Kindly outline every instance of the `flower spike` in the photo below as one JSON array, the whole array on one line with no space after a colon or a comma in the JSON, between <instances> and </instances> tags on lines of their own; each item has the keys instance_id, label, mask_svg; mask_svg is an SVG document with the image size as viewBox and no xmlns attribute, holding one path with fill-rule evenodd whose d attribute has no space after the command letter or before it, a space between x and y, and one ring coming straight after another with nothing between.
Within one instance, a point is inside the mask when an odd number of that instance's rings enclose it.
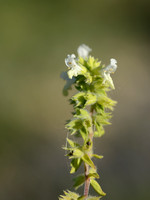
<instances>
[{"instance_id":1,"label":"flower spike","mask_svg":"<svg viewBox=\"0 0 150 200\"><path fill-rule=\"evenodd\" d=\"M75 190L84 185L83 191L82 195L68 190L64 191L64 195L60 195L59 200L98 200L107 194L103 191L99 183L99 181L95 180L100 178L97 172L97 168L94 162L94 158L100 159L104 157L95 153L94 143L94 139L103 136L105 132L104 126L110 124L111 112L116 104L117 102L109 98L107 92L112 89L114 89L113 81L110 74L115 72L117 68L117 61L111 57L110 64L106 67L102 65L100 61L92 56L89 56L89 52L92 50L87 46L83 44L77 48L78 58L73 54L68 55L65 61L68 70L60 76L67 82L64 88L64 94L67 95L69 90L73 84L77 91L77 93L70 98L70 102L73 106L72 118L68 120L65 127L66 127L68 134L67 133L66 145L62 148L67 152L66 156L71 160L70 165L70 174L75 174L81 166L85 172L77 175L78 176L73 179L74 183L73 188L74 186ZM98 196L92 196L89 193L90 186L94 189Z\"/></svg>"}]
</instances>

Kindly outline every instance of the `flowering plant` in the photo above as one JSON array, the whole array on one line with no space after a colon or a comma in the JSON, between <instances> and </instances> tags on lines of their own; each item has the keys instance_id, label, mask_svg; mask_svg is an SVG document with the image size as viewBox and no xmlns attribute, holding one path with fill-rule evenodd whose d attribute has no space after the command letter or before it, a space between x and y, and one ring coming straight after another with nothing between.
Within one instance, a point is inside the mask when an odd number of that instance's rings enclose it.
<instances>
[{"instance_id":1,"label":"flowering plant","mask_svg":"<svg viewBox=\"0 0 150 200\"><path fill-rule=\"evenodd\" d=\"M92 49L83 44L77 48L78 55L77 59L74 54L68 55L66 59L65 58L65 63L68 68L68 70L61 76L66 80L66 84L64 88L64 94L67 95L70 88L73 84L78 92L70 99L70 103L74 106L74 110L72 119L67 122L66 127L70 135L70 138L67 137L67 146L63 147L67 152L67 155L71 161L70 164L71 168L70 173L72 174L78 171L79 168L82 164L84 167L84 173L77 176L74 180L74 188L77 189L84 184L84 193L80 195L74 192L68 190L63 192L65 193L59 197L59 200L97 200L106 195L99 184L96 179L99 179L99 176L97 172L97 168L92 159L93 158L103 159L103 156L95 154L93 150L93 139L100 137L104 134L104 126L110 124L109 120L111 117L111 112L116 103L116 102L108 97L107 92L115 88L112 79L110 75L116 71L117 67L117 62L114 58L110 59L110 63L108 66L102 65L100 61L89 55ZM96 192L97 192L98 196L93 196L89 195L89 189L91 185ZM78 138L82 138L82 142L79 142ZM73 141L72 137L77 139Z\"/></svg>"}]
</instances>

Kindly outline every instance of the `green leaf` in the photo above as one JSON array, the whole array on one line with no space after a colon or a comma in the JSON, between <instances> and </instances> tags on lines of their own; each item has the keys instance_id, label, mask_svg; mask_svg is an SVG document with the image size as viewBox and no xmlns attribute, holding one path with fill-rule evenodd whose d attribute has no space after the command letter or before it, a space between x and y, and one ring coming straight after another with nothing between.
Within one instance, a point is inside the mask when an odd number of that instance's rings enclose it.
<instances>
[{"instance_id":1,"label":"green leaf","mask_svg":"<svg viewBox=\"0 0 150 200\"><path fill-rule=\"evenodd\" d=\"M89 84L92 82L92 77L89 72L86 72L85 75L86 79L86 83Z\"/></svg>"},{"instance_id":2,"label":"green leaf","mask_svg":"<svg viewBox=\"0 0 150 200\"><path fill-rule=\"evenodd\" d=\"M105 196L107 194L103 192L101 187L96 180L92 179L91 179L90 183L95 191L102 196Z\"/></svg>"},{"instance_id":3,"label":"green leaf","mask_svg":"<svg viewBox=\"0 0 150 200\"><path fill-rule=\"evenodd\" d=\"M79 131L79 132L81 135L84 141L86 140L88 136L88 132L85 127L82 127Z\"/></svg>"},{"instance_id":4,"label":"green leaf","mask_svg":"<svg viewBox=\"0 0 150 200\"><path fill-rule=\"evenodd\" d=\"M90 173L89 172L88 177L92 178L96 178L99 179L99 175L96 173Z\"/></svg>"},{"instance_id":5,"label":"green leaf","mask_svg":"<svg viewBox=\"0 0 150 200\"><path fill-rule=\"evenodd\" d=\"M69 131L70 129L71 134L73 135L75 133L77 133L75 132L79 130L83 127L82 122L82 120L80 119L74 118L76 119L71 120L70 122L66 124L66 127Z\"/></svg>"},{"instance_id":6,"label":"green leaf","mask_svg":"<svg viewBox=\"0 0 150 200\"><path fill-rule=\"evenodd\" d=\"M96 168L91 168L89 169L89 173L93 174L91 173L97 173L97 172Z\"/></svg>"},{"instance_id":7,"label":"green leaf","mask_svg":"<svg viewBox=\"0 0 150 200\"><path fill-rule=\"evenodd\" d=\"M96 103L94 107L96 112L98 113L102 113L100 112L104 111L104 106L103 106L100 104Z\"/></svg>"},{"instance_id":8,"label":"green leaf","mask_svg":"<svg viewBox=\"0 0 150 200\"><path fill-rule=\"evenodd\" d=\"M85 65L85 60L81 57L79 55L78 61L81 65Z\"/></svg>"},{"instance_id":9,"label":"green leaf","mask_svg":"<svg viewBox=\"0 0 150 200\"><path fill-rule=\"evenodd\" d=\"M79 119L77 120L81 120L81 122L79 122L83 125L82 126L84 126L86 130L87 128L91 127L92 123L92 119L89 113L86 109L79 109L79 113L78 113L74 116ZM82 127L79 128L81 129Z\"/></svg>"},{"instance_id":10,"label":"green leaf","mask_svg":"<svg viewBox=\"0 0 150 200\"><path fill-rule=\"evenodd\" d=\"M95 166L93 162L87 154L85 154L82 158L83 161L93 168L95 168Z\"/></svg>"},{"instance_id":11,"label":"green leaf","mask_svg":"<svg viewBox=\"0 0 150 200\"><path fill-rule=\"evenodd\" d=\"M85 105L91 105L95 104L97 100L97 96L96 95L89 92L90 93L87 93L85 97L86 101Z\"/></svg>"},{"instance_id":12,"label":"green leaf","mask_svg":"<svg viewBox=\"0 0 150 200\"><path fill-rule=\"evenodd\" d=\"M72 159L72 160L70 164L71 165L71 169L70 173L72 174L76 172L80 166L82 162L83 161L79 158L76 158Z\"/></svg>"},{"instance_id":13,"label":"green leaf","mask_svg":"<svg viewBox=\"0 0 150 200\"><path fill-rule=\"evenodd\" d=\"M104 115L100 114L97 114L95 117L96 122L103 125L110 125L111 124L108 120L109 118Z\"/></svg>"},{"instance_id":14,"label":"green leaf","mask_svg":"<svg viewBox=\"0 0 150 200\"><path fill-rule=\"evenodd\" d=\"M85 92L79 92L73 96L72 99L74 100L78 100L79 97L84 96L85 96Z\"/></svg>"},{"instance_id":15,"label":"green leaf","mask_svg":"<svg viewBox=\"0 0 150 200\"><path fill-rule=\"evenodd\" d=\"M94 87L94 92L97 94L102 94L106 95L106 93L104 89L104 87L102 83L103 81L101 77L97 77L96 80L93 85Z\"/></svg>"},{"instance_id":16,"label":"green leaf","mask_svg":"<svg viewBox=\"0 0 150 200\"><path fill-rule=\"evenodd\" d=\"M89 57L87 64L90 70L91 69L92 70L100 66L100 61L99 63L97 59L94 59L94 57L90 56Z\"/></svg>"},{"instance_id":17,"label":"green leaf","mask_svg":"<svg viewBox=\"0 0 150 200\"><path fill-rule=\"evenodd\" d=\"M97 97L97 103L104 106L106 108L110 108L108 109L113 110L114 105L115 106L117 102L109 98L105 95L101 94L100 93Z\"/></svg>"},{"instance_id":18,"label":"green leaf","mask_svg":"<svg viewBox=\"0 0 150 200\"><path fill-rule=\"evenodd\" d=\"M77 189L84 184L85 180L85 175L81 174L83 175L80 175L73 179L74 183L75 182L73 186L74 187L76 188L74 189Z\"/></svg>"},{"instance_id":19,"label":"green leaf","mask_svg":"<svg viewBox=\"0 0 150 200\"><path fill-rule=\"evenodd\" d=\"M104 158L103 157L102 155L92 154L93 157L100 159Z\"/></svg>"},{"instance_id":20,"label":"green leaf","mask_svg":"<svg viewBox=\"0 0 150 200\"><path fill-rule=\"evenodd\" d=\"M79 78L78 77L78 82L81 81L82 81L83 77L85 78L85 82L88 84L90 84L92 81L92 77L87 68L88 67L86 67L81 64L80 67L83 69L80 71L80 75L78 76ZM84 64L85 66L85 61ZM82 62L82 61L81 60L81 62ZM81 80L80 81L80 79L81 79Z\"/></svg>"},{"instance_id":21,"label":"green leaf","mask_svg":"<svg viewBox=\"0 0 150 200\"><path fill-rule=\"evenodd\" d=\"M78 93L72 97L72 100L75 101L76 106L81 106L82 105L83 107L86 101L85 98L85 94L87 93L84 92L80 92Z\"/></svg>"},{"instance_id":22,"label":"green leaf","mask_svg":"<svg viewBox=\"0 0 150 200\"><path fill-rule=\"evenodd\" d=\"M84 200L85 198L85 196L81 196L76 200Z\"/></svg>"},{"instance_id":23,"label":"green leaf","mask_svg":"<svg viewBox=\"0 0 150 200\"><path fill-rule=\"evenodd\" d=\"M67 141L71 147L76 147L80 145L71 140L67 138Z\"/></svg>"},{"instance_id":24,"label":"green leaf","mask_svg":"<svg viewBox=\"0 0 150 200\"><path fill-rule=\"evenodd\" d=\"M105 132L103 127L101 126L103 125L99 125L99 124L95 122L95 124L97 131L94 132L94 137L102 137L100 136L104 135Z\"/></svg>"},{"instance_id":25,"label":"green leaf","mask_svg":"<svg viewBox=\"0 0 150 200\"><path fill-rule=\"evenodd\" d=\"M60 195L60 196L59 200L77 200L79 198L79 194L78 194L74 192L72 192L68 190L69 191L64 191L65 197L64 195Z\"/></svg>"},{"instance_id":26,"label":"green leaf","mask_svg":"<svg viewBox=\"0 0 150 200\"><path fill-rule=\"evenodd\" d=\"M75 116L79 118L85 119L89 118L90 119L91 118L89 112L85 109L79 109L79 113L81 114Z\"/></svg>"}]
</instances>

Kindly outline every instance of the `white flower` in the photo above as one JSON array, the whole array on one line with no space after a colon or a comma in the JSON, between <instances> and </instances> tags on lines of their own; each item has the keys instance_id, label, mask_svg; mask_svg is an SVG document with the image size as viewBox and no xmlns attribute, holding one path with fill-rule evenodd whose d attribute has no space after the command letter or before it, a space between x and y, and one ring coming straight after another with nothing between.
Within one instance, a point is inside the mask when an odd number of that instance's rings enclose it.
<instances>
[{"instance_id":1,"label":"white flower","mask_svg":"<svg viewBox=\"0 0 150 200\"><path fill-rule=\"evenodd\" d=\"M115 89L112 78L111 78L110 74L115 72L117 68L117 61L116 60L112 58L111 60L110 58L110 64L104 68L102 70L102 75L104 79L103 82L104 85L105 83L106 82L107 82L113 90L114 89Z\"/></svg>"},{"instance_id":2,"label":"white flower","mask_svg":"<svg viewBox=\"0 0 150 200\"><path fill-rule=\"evenodd\" d=\"M78 54L78 56L82 57L84 59L88 58L89 52L90 52L93 50L87 46L88 45L83 44L79 46L77 50Z\"/></svg>"},{"instance_id":3,"label":"white flower","mask_svg":"<svg viewBox=\"0 0 150 200\"><path fill-rule=\"evenodd\" d=\"M65 58L65 63L69 69L68 74L68 76L71 80L74 75L75 77L79 75L77 74L80 74L81 70L82 70L80 66L77 64L75 60L76 57L73 53L72 55L68 55L66 59Z\"/></svg>"},{"instance_id":4,"label":"white flower","mask_svg":"<svg viewBox=\"0 0 150 200\"><path fill-rule=\"evenodd\" d=\"M110 73L114 73L116 71L117 67L117 63L116 59L111 58L110 60L110 64L103 69L105 71L103 72Z\"/></svg>"}]
</instances>

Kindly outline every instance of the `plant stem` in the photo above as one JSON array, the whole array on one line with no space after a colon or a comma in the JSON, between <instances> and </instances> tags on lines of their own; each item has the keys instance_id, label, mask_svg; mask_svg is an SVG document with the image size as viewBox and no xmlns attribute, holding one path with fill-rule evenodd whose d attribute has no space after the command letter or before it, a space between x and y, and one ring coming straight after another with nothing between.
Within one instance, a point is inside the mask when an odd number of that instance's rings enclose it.
<instances>
[{"instance_id":1,"label":"plant stem","mask_svg":"<svg viewBox=\"0 0 150 200\"><path fill-rule=\"evenodd\" d=\"M85 181L84 190L84 194L85 198L87 198L89 193L90 183L90 178L88 177L89 171L89 165L85 163ZM93 123L89 133L89 138L91 141L92 144L93 142L93 134L94 136L93 127ZM93 115L93 111L94 111L92 107L90 112L91 118ZM89 157L91 157L90 153L92 150L90 150L90 151L88 154Z\"/></svg>"},{"instance_id":2,"label":"plant stem","mask_svg":"<svg viewBox=\"0 0 150 200\"><path fill-rule=\"evenodd\" d=\"M85 182L84 191L84 195L87 199L88 196L90 184L90 178L88 177L89 171L89 165L87 164L85 164Z\"/></svg>"}]
</instances>

